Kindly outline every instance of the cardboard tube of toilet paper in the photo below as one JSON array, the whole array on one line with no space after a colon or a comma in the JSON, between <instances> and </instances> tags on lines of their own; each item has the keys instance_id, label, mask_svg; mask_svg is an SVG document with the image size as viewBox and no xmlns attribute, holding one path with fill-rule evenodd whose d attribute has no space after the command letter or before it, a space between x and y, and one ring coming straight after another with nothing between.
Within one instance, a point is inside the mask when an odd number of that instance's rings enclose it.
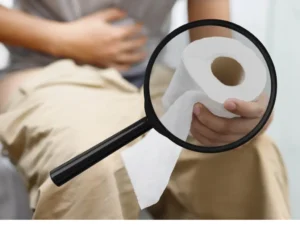
<instances>
[{"instance_id":1,"label":"cardboard tube of toilet paper","mask_svg":"<svg viewBox=\"0 0 300 225\"><path fill-rule=\"evenodd\" d=\"M180 64L176 70L165 94L162 99L166 112L160 119L163 124L172 134L185 141L188 136L192 119L193 105L198 102L203 104L214 114L221 117L232 118L237 116L225 110L222 104L229 98L237 98L246 101L254 101L260 96L264 89L266 84L266 67L259 57L252 50L236 40L222 37L215 37L211 38L206 38L193 42L186 47L182 55ZM124 163L131 181L141 209L148 207L158 202L169 181L172 172L180 155L181 147L171 141L154 130L151 130L140 142L125 150L121 153ZM236 76L236 83L232 82L229 84L222 83L222 72L227 71L235 72L225 66L231 61L240 64L236 67L240 75L232 74L229 76ZM225 65L224 69L217 68ZM220 66L216 65L221 62Z\"/></svg>"}]
</instances>

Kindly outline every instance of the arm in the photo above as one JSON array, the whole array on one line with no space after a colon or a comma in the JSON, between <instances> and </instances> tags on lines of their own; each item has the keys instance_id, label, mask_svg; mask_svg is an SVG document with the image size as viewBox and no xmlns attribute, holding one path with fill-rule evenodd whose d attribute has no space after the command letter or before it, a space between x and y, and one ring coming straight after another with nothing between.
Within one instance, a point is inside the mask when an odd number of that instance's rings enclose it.
<instances>
[{"instance_id":1,"label":"arm","mask_svg":"<svg viewBox=\"0 0 300 225\"><path fill-rule=\"evenodd\" d=\"M188 0L188 16L189 22L204 19L220 19L230 21L230 0ZM226 28L215 27L211 27L207 26L208 27L195 28L190 31L190 40L193 41L204 37L219 36L223 36L227 37L230 36L230 30Z\"/></svg>"},{"instance_id":2,"label":"arm","mask_svg":"<svg viewBox=\"0 0 300 225\"><path fill-rule=\"evenodd\" d=\"M126 70L136 63L144 60L145 54L142 48L146 42L146 37L141 35L135 36L141 32L142 26L138 24L119 26L112 26L111 22L126 18L126 13L118 9L111 8L99 11L87 16L71 22L60 22L48 20L37 17L15 10L7 9L0 6L0 42L10 45L19 46L43 52L53 56L72 59L80 63L94 65L100 67L112 67L121 71ZM132 37L137 37L133 40L132 41Z\"/></svg>"},{"instance_id":3,"label":"arm","mask_svg":"<svg viewBox=\"0 0 300 225\"><path fill-rule=\"evenodd\" d=\"M204 19L220 19L230 21L230 0L188 0L188 16L189 22ZM202 38L216 36L231 37L231 31L227 28L216 26L204 26L196 28L190 30L190 40L191 42ZM223 77L220 76L217 78L227 84L234 84L239 83L239 77L233 76L223 76L228 73L222 73ZM220 69L224 70L225 67L221 65L228 65L229 63L233 63L231 68L236 68L235 63L232 62L225 59L224 61L219 60Z\"/></svg>"},{"instance_id":4,"label":"arm","mask_svg":"<svg viewBox=\"0 0 300 225\"><path fill-rule=\"evenodd\" d=\"M20 11L10 9L0 6L0 42L2 42L9 45L20 46L31 49L54 55L56 54L55 49L56 44L57 46L58 39L55 34L59 34L60 27L58 22L43 19L26 14Z\"/></svg>"},{"instance_id":5,"label":"arm","mask_svg":"<svg viewBox=\"0 0 300 225\"><path fill-rule=\"evenodd\" d=\"M241 116L242 118L233 120L216 117L212 114L203 106L196 104L194 110L195 117L193 119L191 130L194 137L201 143L208 146L215 146L219 144L223 145L237 140L244 136L256 126L261 119L261 112L264 112L265 103L261 97L259 102L251 103L236 100L233 102L229 100L224 103L224 108L231 112ZM230 0L188 0L188 14L189 22L204 19L220 19L230 21ZM190 31L190 41L194 41L206 37L218 36L231 37L231 31L226 28L217 27L210 26L212 27L203 27L192 29ZM225 81L224 83L237 83L234 76L225 76L218 79ZM273 119L273 113L268 122L258 135L264 133ZM225 137L221 137L219 133L213 135L216 130L226 134ZM230 66L228 62L224 62L228 68ZM205 124L206 121L210 121L211 124ZM225 66L220 69L225 70ZM233 131L228 131L229 127ZM209 130L214 132L204 132ZM233 109L231 103L234 103ZM239 135L235 134L239 131ZM201 125L198 124L200 120Z\"/></svg>"}]
</instances>

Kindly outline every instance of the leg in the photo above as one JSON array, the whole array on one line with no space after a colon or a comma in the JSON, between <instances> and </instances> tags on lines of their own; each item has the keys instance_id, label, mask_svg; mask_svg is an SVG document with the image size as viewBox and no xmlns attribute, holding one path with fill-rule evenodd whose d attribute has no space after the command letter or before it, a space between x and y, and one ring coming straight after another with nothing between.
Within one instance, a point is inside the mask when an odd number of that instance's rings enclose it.
<instances>
[{"instance_id":1,"label":"leg","mask_svg":"<svg viewBox=\"0 0 300 225\"><path fill-rule=\"evenodd\" d=\"M112 155L61 187L56 187L51 181L49 177L50 170L103 140L123 128L141 118L143 111L143 98L139 91L125 81L113 70L100 70L90 67L78 67L69 61L62 61L43 69L38 72L39 76L22 85L18 94L14 99L5 113L0 116L1 125L0 136L9 152L12 159L23 173L28 183L31 201L31 205L35 210L34 219L133 219L138 217L139 210L133 190L118 152Z\"/></svg>"},{"instance_id":2,"label":"leg","mask_svg":"<svg viewBox=\"0 0 300 225\"><path fill-rule=\"evenodd\" d=\"M196 153L185 150L182 154L180 159L172 175L172 177L167 189L158 205L153 207L153 212L158 218L199 219L290 219L288 188L286 172L278 150L271 140L264 135L248 146L240 149L214 155L208 155Z\"/></svg>"},{"instance_id":3,"label":"leg","mask_svg":"<svg viewBox=\"0 0 300 225\"><path fill-rule=\"evenodd\" d=\"M149 209L155 218L160 219L290 219L290 214L287 177L285 168L279 151L273 141L264 134L258 138L236 150L217 154L203 154L194 152L187 150L183 150L171 178L167 188L159 203ZM162 112L160 99L166 89L173 71L160 69L159 76L154 76L152 82L158 87L153 93L154 108L158 111Z\"/></svg>"}]
</instances>

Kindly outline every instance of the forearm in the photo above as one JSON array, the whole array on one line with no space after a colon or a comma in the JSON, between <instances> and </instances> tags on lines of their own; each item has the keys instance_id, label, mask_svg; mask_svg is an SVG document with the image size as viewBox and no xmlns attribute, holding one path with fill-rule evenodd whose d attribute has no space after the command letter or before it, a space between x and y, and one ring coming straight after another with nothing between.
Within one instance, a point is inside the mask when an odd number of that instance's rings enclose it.
<instances>
[{"instance_id":1,"label":"forearm","mask_svg":"<svg viewBox=\"0 0 300 225\"><path fill-rule=\"evenodd\" d=\"M208 19L221 19L226 21L230 21L230 0L188 0L188 13L189 23L197 20ZM203 38L208 37L220 36L225 37L231 37L231 30L220 26L202 26L190 30L190 42ZM227 74L232 72L232 68L236 68L235 63L226 59L219 59L218 64L219 70L226 71L227 67L229 72L223 72L218 74L218 79L225 84L230 85L234 84L239 83L239 76L227 76ZM228 67L231 63L232 67Z\"/></svg>"},{"instance_id":2,"label":"forearm","mask_svg":"<svg viewBox=\"0 0 300 225\"><path fill-rule=\"evenodd\" d=\"M60 27L58 22L47 20L29 15L20 11L10 9L0 6L0 42L10 45L23 47L43 52L48 54L55 55L57 54L57 50L58 48L60 31L59 30Z\"/></svg>"},{"instance_id":3,"label":"forearm","mask_svg":"<svg viewBox=\"0 0 300 225\"><path fill-rule=\"evenodd\" d=\"M189 22L205 19L220 19L230 21L230 0L188 0L188 16ZM190 30L190 40L192 41L200 39L200 38L216 36L223 36L227 37L232 35L229 29L215 26L208 26L206 27L201 27Z\"/></svg>"}]
</instances>

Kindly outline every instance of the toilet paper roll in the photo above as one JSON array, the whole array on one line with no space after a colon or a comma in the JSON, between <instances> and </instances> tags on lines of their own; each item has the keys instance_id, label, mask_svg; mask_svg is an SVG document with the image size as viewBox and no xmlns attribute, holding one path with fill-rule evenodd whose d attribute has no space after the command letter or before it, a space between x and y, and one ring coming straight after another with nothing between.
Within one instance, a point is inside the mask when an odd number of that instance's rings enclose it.
<instances>
[{"instance_id":1,"label":"toilet paper roll","mask_svg":"<svg viewBox=\"0 0 300 225\"><path fill-rule=\"evenodd\" d=\"M256 54L253 50L247 47L237 40L229 38L219 37L213 37L199 40L193 42L186 47L183 53L180 64L176 71L170 84L163 98L163 104L167 110L175 100L185 92L191 90L196 90L203 95L202 102L212 113L218 116L230 118L237 116L223 109L223 103L230 98L235 98L247 101L252 101L256 100L265 88L267 77L265 64L263 62ZM241 81L238 85L232 86L226 85L219 81L213 73L212 68L214 61L220 57L227 58L227 62L230 63L230 58L241 65L241 70L235 72L240 72L242 77Z\"/></svg>"},{"instance_id":2,"label":"toilet paper roll","mask_svg":"<svg viewBox=\"0 0 300 225\"><path fill-rule=\"evenodd\" d=\"M238 41L233 39L220 37L214 37L210 38L206 38L193 42L186 47L182 55L180 64L177 68L162 100L166 112L160 119L164 126L175 136L185 141L189 133L192 116L193 107L195 103L199 102L203 104L214 114L221 117L232 118L238 116L225 110L222 104L229 98L237 98L246 101L255 101L261 94L265 88L267 77L267 72L264 64L255 52ZM122 152L122 157L140 206L142 209L152 205L158 201L166 187L181 151L181 147L171 141L154 130L152 130L140 142ZM240 82L233 86L226 85L219 80L213 72L216 60L221 57L234 60L241 65L240 72Z\"/></svg>"}]
</instances>

